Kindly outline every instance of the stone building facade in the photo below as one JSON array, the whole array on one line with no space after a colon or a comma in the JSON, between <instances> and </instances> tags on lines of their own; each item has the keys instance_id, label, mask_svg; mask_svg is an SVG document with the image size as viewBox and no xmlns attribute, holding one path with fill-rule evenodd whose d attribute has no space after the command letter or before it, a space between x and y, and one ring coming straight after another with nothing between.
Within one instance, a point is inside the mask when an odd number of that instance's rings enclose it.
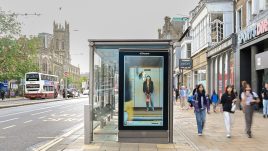
<instances>
[{"instance_id":1,"label":"stone building facade","mask_svg":"<svg viewBox=\"0 0 268 151\"><path fill-rule=\"evenodd\" d=\"M180 40L178 39L182 36L183 32L183 28L184 22L182 22L172 21L170 17L166 16L164 20L165 20L165 22L162 28L163 29L158 29L158 39L170 39L174 41L174 42Z\"/></svg>"},{"instance_id":2,"label":"stone building facade","mask_svg":"<svg viewBox=\"0 0 268 151\"><path fill-rule=\"evenodd\" d=\"M75 66L71 64L70 45L70 41L69 24L65 22L65 25L63 26L54 22L53 27L53 34L45 33L41 33L37 36L39 37L41 41L41 45L39 53L38 61L37 61L39 66L40 72L44 73L49 74L57 75L59 77L61 84L62 84L64 77L64 72L68 71L68 77L72 79L72 81L79 81L80 79L80 68ZM79 84L69 84L70 87L79 87Z\"/></svg>"}]
</instances>

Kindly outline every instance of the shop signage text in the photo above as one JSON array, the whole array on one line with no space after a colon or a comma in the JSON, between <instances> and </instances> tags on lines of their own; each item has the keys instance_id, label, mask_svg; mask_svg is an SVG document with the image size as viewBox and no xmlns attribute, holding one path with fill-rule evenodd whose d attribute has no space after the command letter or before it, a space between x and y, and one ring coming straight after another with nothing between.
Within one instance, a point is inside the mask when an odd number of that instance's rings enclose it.
<instances>
[{"instance_id":1,"label":"shop signage text","mask_svg":"<svg viewBox=\"0 0 268 151\"><path fill-rule=\"evenodd\" d=\"M242 44L249 40L250 40L264 33L268 32L268 18L264 19L257 23L252 24L252 25L247 27L247 29L241 32L240 33L238 36L238 40L239 44Z\"/></svg>"},{"instance_id":2,"label":"shop signage text","mask_svg":"<svg viewBox=\"0 0 268 151\"><path fill-rule=\"evenodd\" d=\"M192 69L192 60L190 59L179 59L179 68L182 69Z\"/></svg>"},{"instance_id":3,"label":"shop signage text","mask_svg":"<svg viewBox=\"0 0 268 151\"><path fill-rule=\"evenodd\" d=\"M228 40L216 47L208 51L207 56L208 57L212 56L212 55L216 54L226 48L232 45L232 38Z\"/></svg>"}]
</instances>

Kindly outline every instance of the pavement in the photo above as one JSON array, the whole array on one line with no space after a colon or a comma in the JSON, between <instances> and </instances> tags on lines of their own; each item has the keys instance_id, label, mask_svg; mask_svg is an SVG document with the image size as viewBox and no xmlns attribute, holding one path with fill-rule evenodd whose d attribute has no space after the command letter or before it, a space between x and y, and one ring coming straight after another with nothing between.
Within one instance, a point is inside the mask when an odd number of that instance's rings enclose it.
<instances>
[{"instance_id":1,"label":"pavement","mask_svg":"<svg viewBox=\"0 0 268 151\"><path fill-rule=\"evenodd\" d=\"M88 97L85 96L78 99L69 99L65 101L57 101L41 100L47 102L45 103L34 104L28 105L8 108L4 108L0 109L0 151L23 151L40 150L55 143L55 139L57 141L66 137L67 137L73 132L77 131L83 127L84 115L84 111L83 113L84 106L88 101ZM17 100L19 101L24 101L28 102L30 100ZM40 101L38 100L31 100L34 101Z\"/></svg>"},{"instance_id":2,"label":"pavement","mask_svg":"<svg viewBox=\"0 0 268 151\"><path fill-rule=\"evenodd\" d=\"M177 151L246 151L267 151L268 145L268 133L267 129L268 123L268 119L264 119L261 114L255 112L254 117L252 130L253 134L253 138L248 138L244 131L245 127L244 114L239 110L234 114L235 120L232 130L232 138L226 138L225 128L224 124L223 115L221 112L215 113L211 113L207 116L207 120L203 136L197 136L197 130L196 121L193 110L181 110L177 103L174 107L174 144L156 144L134 143L121 143L117 141L116 127L117 119L115 115L114 119L103 129L97 128L94 132L94 142L88 146L84 144L84 132L82 127L71 135L62 141L52 149L47 149L50 151ZM112 133L104 135L98 135L98 131L110 131Z\"/></svg>"},{"instance_id":3,"label":"pavement","mask_svg":"<svg viewBox=\"0 0 268 151\"><path fill-rule=\"evenodd\" d=\"M32 100L22 97L17 97L15 98L5 98L4 100L0 100L0 109L3 108L15 107L29 105L44 103L59 101L66 100L61 97L59 97L55 99L38 99Z\"/></svg>"}]
</instances>

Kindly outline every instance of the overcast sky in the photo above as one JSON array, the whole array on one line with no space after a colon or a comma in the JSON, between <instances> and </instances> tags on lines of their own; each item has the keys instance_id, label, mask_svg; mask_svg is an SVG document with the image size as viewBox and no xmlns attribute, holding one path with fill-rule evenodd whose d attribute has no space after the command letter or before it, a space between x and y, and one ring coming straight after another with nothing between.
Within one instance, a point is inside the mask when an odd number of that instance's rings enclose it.
<instances>
[{"instance_id":1,"label":"overcast sky","mask_svg":"<svg viewBox=\"0 0 268 151\"><path fill-rule=\"evenodd\" d=\"M197 4L199 0L0 0L0 6L3 11L11 11L17 13L40 13L42 16L19 16L18 19L23 23L22 30L22 34L31 35L36 35L42 32L53 33L53 21L62 23L66 20L70 25L70 48L72 59L72 64L76 65L80 64L81 72L88 72L88 39L120 39L124 38L133 39L154 39L158 38L158 34L157 29L162 27L165 16L175 17L179 15L188 15L190 10L192 10ZM84 55L77 55L82 53Z\"/></svg>"}]
</instances>

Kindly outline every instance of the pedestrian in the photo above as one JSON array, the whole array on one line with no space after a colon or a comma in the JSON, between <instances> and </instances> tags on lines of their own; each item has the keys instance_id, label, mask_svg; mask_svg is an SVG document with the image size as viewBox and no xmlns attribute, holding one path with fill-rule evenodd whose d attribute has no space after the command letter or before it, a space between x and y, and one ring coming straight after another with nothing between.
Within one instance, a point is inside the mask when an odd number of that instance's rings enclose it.
<instances>
[{"instance_id":1,"label":"pedestrian","mask_svg":"<svg viewBox=\"0 0 268 151\"><path fill-rule=\"evenodd\" d=\"M5 96L5 92L2 88L0 91L1 95L0 93L2 101L4 100Z\"/></svg>"},{"instance_id":2,"label":"pedestrian","mask_svg":"<svg viewBox=\"0 0 268 151\"><path fill-rule=\"evenodd\" d=\"M196 90L196 92L193 98L193 103L195 110L194 110L196 117L198 133L199 136L202 136L204 127L205 126L206 118L206 113L209 113L210 105L209 106L209 101L206 99L204 87L202 84L199 84Z\"/></svg>"},{"instance_id":3,"label":"pedestrian","mask_svg":"<svg viewBox=\"0 0 268 151\"><path fill-rule=\"evenodd\" d=\"M229 84L226 88L225 92L222 96L221 99L221 103L223 107L223 111L225 124L227 134L227 138L230 138L231 136L231 129L234 119L234 111L232 110L233 104L234 103L236 103L236 97L232 86L230 85Z\"/></svg>"},{"instance_id":4,"label":"pedestrian","mask_svg":"<svg viewBox=\"0 0 268 151\"><path fill-rule=\"evenodd\" d=\"M181 109L184 109L185 108L185 104L187 96L187 94L185 93L187 93L184 86L181 86L180 93L180 105Z\"/></svg>"},{"instance_id":5,"label":"pedestrian","mask_svg":"<svg viewBox=\"0 0 268 151\"><path fill-rule=\"evenodd\" d=\"M244 89L247 83L246 81L241 81L241 85L239 93L239 107L241 111L242 109L242 103L241 105L242 100L241 95L244 91Z\"/></svg>"},{"instance_id":6,"label":"pedestrian","mask_svg":"<svg viewBox=\"0 0 268 151\"><path fill-rule=\"evenodd\" d=\"M252 90L250 84L247 83L244 88L244 92L242 92L241 96L243 108L243 112L245 113L246 129L246 132L248 136L248 138L250 138L252 137L252 133L251 128L253 119L254 105L260 102L258 95L254 92Z\"/></svg>"},{"instance_id":7,"label":"pedestrian","mask_svg":"<svg viewBox=\"0 0 268 151\"><path fill-rule=\"evenodd\" d=\"M268 118L268 82L265 82L265 86L262 91L263 105L263 118Z\"/></svg>"},{"instance_id":8,"label":"pedestrian","mask_svg":"<svg viewBox=\"0 0 268 151\"><path fill-rule=\"evenodd\" d=\"M196 85L193 91L192 95L193 97L196 93L196 92L198 85Z\"/></svg>"},{"instance_id":9,"label":"pedestrian","mask_svg":"<svg viewBox=\"0 0 268 151\"><path fill-rule=\"evenodd\" d=\"M219 98L214 89L213 92L211 96L212 106L213 106L213 110L216 114L217 105L218 105Z\"/></svg>"},{"instance_id":10,"label":"pedestrian","mask_svg":"<svg viewBox=\"0 0 268 151\"><path fill-rule=\"evenodd\" d=\"M177 102L179 98L179 89L177 88L175 88L176 101Z\"/></svg>"}]
</instances>

